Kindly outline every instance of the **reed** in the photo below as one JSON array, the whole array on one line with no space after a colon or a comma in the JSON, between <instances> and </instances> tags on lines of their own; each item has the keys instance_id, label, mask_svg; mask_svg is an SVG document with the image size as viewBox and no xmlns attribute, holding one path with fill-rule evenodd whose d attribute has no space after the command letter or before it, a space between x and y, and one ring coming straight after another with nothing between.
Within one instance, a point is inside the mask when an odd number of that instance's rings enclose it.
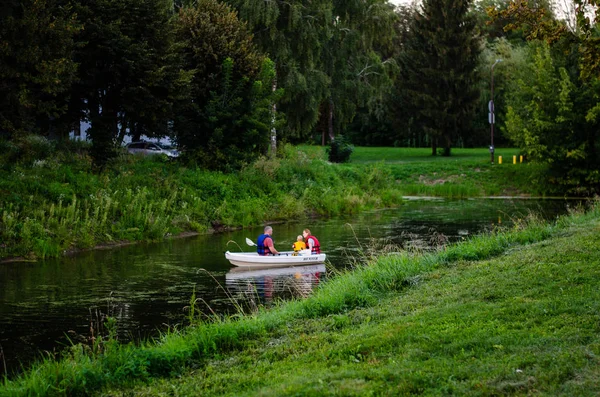
<instances>
[{"instance_id":1,"label":"reed","mask_svg":"<svg viewBox=\"0 0 600 397\"><path fill-rule=\"evenodd\" d=\"M515 190L532 188L530 168L510 169L492 168L476 156L468 155L446 161L424 157L417 151L360 148L356 150L357 158L350 164L329 164L318 149L307 147L296 148L288 145L283 148L284 158L261 158L234 175L182 167L176 163L166 163L159 160L121 157L102 174L92 174L89 158L82 156L66 157L60 156L30 165L19 164L0 167L0 189L11 193L2 197L2 227L0 231L0 258L21 256L31 259L57 256L66 251L91 248L96 245L127 241L160 240L186 231L205 232L213 228L253 227L267 220L292 220L314 215L329 216L357 213L364 210L401 205L403 196L412 195L455 197L472 197L502 192L498 185ZM401 163L393 160L395 155L400 155Z\"/></svg>"}]
</instances>

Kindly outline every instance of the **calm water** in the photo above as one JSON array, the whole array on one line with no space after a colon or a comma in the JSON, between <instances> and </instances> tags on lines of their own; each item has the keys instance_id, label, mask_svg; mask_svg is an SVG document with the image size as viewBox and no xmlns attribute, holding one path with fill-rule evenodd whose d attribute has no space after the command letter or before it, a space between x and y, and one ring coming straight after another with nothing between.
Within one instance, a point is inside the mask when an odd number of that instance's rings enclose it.
<instances>
[{"instance_id":1,"label":"calm water","mask_svg":"<svg viewBox=\"0 0 600 397\"><path fill-rule=\"evenodd\" d=\"M254 240L263 228L173 240L158 244L141 244L112 249L87 252L71 257L34 263L18 263L0 264L0 347L10 374L45 352L57 352L72 341L84 341L97 332L98 319L107 314L117 318L120 340L129 340L157 335L157 330L185 323L191 297L196 296L196 308L204 313L224 313L236 310L236 304L248 308L293 296L306 296L318 285L326 281L326 270L324 265L272 270L246 271L232 267L224 257L224 251L251 251L244 241L247 236ZM499 225L510 225L511 221L534 211L549 219L566 212L567 201L477 199L472 200L409 200L399 209L368 212L353 217L274 225L275 247L280 250L289 250L297 235L307 226L319 238L323 251L328 254L328 266L340 268L348 266L359 248L378 246L389 242L404 247L412 246L427 247L432 242L446 239L453 242ZM4 373L3 361L0 355L0 373Z\"/></svg>"}]
</instances>

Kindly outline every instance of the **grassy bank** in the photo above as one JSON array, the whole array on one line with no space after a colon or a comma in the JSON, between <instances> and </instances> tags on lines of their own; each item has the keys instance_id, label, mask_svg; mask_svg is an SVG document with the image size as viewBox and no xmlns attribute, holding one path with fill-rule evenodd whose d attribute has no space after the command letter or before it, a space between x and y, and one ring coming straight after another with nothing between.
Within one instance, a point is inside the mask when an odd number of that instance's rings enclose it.
<instances>
[{"instance_id":1,"label":"grassy bank","mask_svg":"<svg viewBox=\"0 0 600 397\"><path fill-rule=\"evenodd\" d=\"M405 253L385 255L353 271L334 278L306 300L287 303L256 315L212 322L197 322L182 332L165 335L159 341L141 346L122 346L108 339L89 349L74 346L68 359L44 362L20 378L3 383L0 395L64 395L87 394L112 395L425 395L598 395L600 391L600 218L600 207L597 203L591 210L559 219L554 225L532 221L520 223L510 230L498 231L429 254Z\"/></svg>"},{"instance_id":2,"label":"grassy bank","mask_svg":"<svg viewBox=\"0 0 600 397\"><path fill-rule=\"evenodd\" d=\"M323 148L286 146L279 158L274 160L262 159L235 174L226 174L191 168L159 158L147 159L123 155L101 173L94 173L84 147L77 147L56 151L44 159L14 164L4 164L0 169L0 260L17 256L32 259L57 256L69 251L85 249L104 244L117 244L130 241L158 240L188 232L206 232L213 229L247 227L272 222L292 220L314 215L325 216L354 213L369 209L401 205L402 195L419 195L455 197L514 194L541 194L534 180L538 170L530 164L491 166L485 151L478 149L455 150L455 156L448 158L426 156L422 149L376 148L357 148L350 164L331 164L324 160L326 156Z\"/></svg>"}]
</instances>

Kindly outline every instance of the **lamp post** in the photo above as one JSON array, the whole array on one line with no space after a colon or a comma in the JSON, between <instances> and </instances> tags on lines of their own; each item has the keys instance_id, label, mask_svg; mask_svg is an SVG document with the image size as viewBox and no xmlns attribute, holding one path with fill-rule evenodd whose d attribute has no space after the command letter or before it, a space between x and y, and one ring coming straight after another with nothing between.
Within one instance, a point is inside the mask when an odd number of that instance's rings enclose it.
<instances>
[{"instance_id":1,"label":"lamp post","mask_svg":"<svg viewBox=\"0 0 600 397\"><path fill-rule=\"evenodd\" d=\"M500 62L502 62L502 59L497 59L491 67L491 99L488 106L489 108L489 120L491 131L491 144L489 149L491 157L491 164L494 164L494 133L495 115L494 92L494 67Z\"/></svg>"}]
</instances>

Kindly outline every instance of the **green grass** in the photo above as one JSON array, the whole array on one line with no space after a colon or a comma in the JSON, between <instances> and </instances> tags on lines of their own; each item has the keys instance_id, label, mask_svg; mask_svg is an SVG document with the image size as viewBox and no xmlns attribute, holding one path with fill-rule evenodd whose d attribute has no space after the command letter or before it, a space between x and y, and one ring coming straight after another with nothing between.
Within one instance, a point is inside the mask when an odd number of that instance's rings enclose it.
<instances>
[{"instance_id":1,"label":"green grass","mask_svg":"<svg viewBox=\"0 0 600 397\"><path fill-rule=\"evenodd\" d=\"M450 158L439 155L432 157L430 148L400 148L378 147L360 147L355 150L351 156L351 162L362 163L382 161L390 163L413 163L417 162L438 163L491 163L491 158L487 148L464 149L458 148L452 149ZM502 148L496 150L495 154L497 163L498 156L503 156L503 163L507 163L509 155L512 163L512 155L519 155L519 150L515 148Z\"/></svg>"},{"instance_id":2,"label":"green grass","mask_svg":"<svg viewBox=\"0 0 600 397\"><path fill-rule=\"evenodd\" d=\"M74 154L65 153L30 163L5 164L0 167L0 242L0 258L23 257L31 259L60 256L65 251L86 249L99 245L148 240L155 241L187 232L208 232L214 229L258 226L267 221L287 221L301 219L308 215L332 216L401 205L403 196L436 196L454 198L507 195L542 195L547 185L543 183L543 168L530 164L508 165L491 165L480 149L456 149L452 157L429 156L426 149L374 148L356 148L350 164L331 164L325 161L325 148L312 146L284 146L280 158L274 160L262 158L237 173L227 174L191 168L161 159L142 159L131 155L117 158L103 173L94 173L85 152Z\"/></svg>"},{"instance_id":3,"label":"green grass","mask_svg":"<svg viewBox=\"0 0 600 397\"><path fill-rule=\"evenodd\" d=\"M184 331L163 336L160 340L137 347L107 341L88 354L81 346L73 348L71 356L61 361L48 360L17 379L3 383L0 395L69 395L84 394L149 396L164 395L274 396L287 395L531 395L598 395L600 391L600 235L600 206L597 202L586 214L579 213L559 219L555 224L542 224L534 218L516 224L514 228L474 238L435 253L421 254L409 252L382 256L350 272L336 276L306 300L290 302L255 315L198 323Z\"/></svg>"}]
</instances>

